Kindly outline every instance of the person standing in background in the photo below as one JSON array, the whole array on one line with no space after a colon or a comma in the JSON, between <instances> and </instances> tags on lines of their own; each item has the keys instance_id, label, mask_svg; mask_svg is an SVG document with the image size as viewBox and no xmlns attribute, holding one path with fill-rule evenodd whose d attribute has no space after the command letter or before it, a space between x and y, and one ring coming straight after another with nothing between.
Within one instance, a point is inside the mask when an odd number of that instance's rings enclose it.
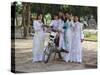
<instances>
[{"instance_id":1,"label":"person standing in background","mask_svg":"<svg viewBox=\"0 0 100 75\"><path fill-rule=\"evenodd\" d=\"M83 33L81 27L82 29L81 24L79 21L79 17L77 16L74 17L75 23L74 22L75 25L73 39L73 43L72 47L73 53L74 54L73 57L74 57L73 62L80 63L82 63L82 44L84 37Z\"/></svg>"},{"instance_id":2,"label":"person standing in background","mask_svg":"<svg viewBox=\"0 0 100 75\"><path fill-rule=\"evenodd\" d=\"M70 16L70 21L69 22L70 32L68 40L69 38L69 47L70 51L69 56L69 61L72 62L74 61L74 53L72 47L74 46L73 43L74 34L76 34L74 32L75 30L74 17L71 13Z\"/></svg>"},{"instance_id":3,"label":"person standing in background","mask_svg":"<svg viewBox=\"0 0 100 75\"><path fill-rule=\"evenodd\" d=\"M58 26L59 32L59 50L61 50L65 49L64 42L64 37L63 39L64 35L64 31L63 26L64 28L64 23L63 14L64 16L63 12L60 12L58 13L59 17L59 28Z\"/></svg>"},{"instance_id":4,"label":"person standing in background","mask_svg":"<svg viewBox=\"0 0 100 75\"><path fill-rule=\"evenodd\" d=\"M33 54L33 58L31 59L33 59L33 63L36 62L42 61L43 59L44 43L44 36L43 25L42 18L42 14L38 14L37 16L37 20L34 20L33 25L34 31L35 33L33 39L33 49L32 50Z\"/></svg>"},{"instance_id":5,"label":"person standing in background","mask_svg":"<svg viewBox=\"0 0 100 75\"><path fill-rule=\"evenodd\" d=\"M59 24L58 14L55 13L53 17L53 19L50 24L50 25L52 28L52 29L57 31L58 30ZM55 41L56 46L59 47L59 35L58 34L60 33L57 33Z\"/></svg>"},{"instance_id":6,"label":"person standing in background","mask_svg":"<svg viewBox=\"0 0 100 75\"><path fill-rule=\"evenodd\" d=\"M64 25L65 29L64 34L64 41L66 50L70 51L69 52L69 53L64 55L64 61L67 62L72 62L72 57L73 59L72 54L72 49L71 51L72 45L72 39L73 35L72 37L74 28L72 27L74 27L74 23L72 14L70 14L66 12L65 15L65 21Z\"/></svg>"}]
</instances>

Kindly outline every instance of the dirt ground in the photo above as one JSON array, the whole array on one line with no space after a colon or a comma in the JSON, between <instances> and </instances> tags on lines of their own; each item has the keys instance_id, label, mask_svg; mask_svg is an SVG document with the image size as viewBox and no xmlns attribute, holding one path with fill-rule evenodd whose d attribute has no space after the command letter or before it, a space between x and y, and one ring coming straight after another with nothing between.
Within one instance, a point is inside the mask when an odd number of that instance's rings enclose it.
<instances>
[{"instance_id":1,"label":"dirt ground","mask_svg":"<svg viewBox=\"0 0 100 75\"><path fill-rule=\"evenodd\" d=\"M62 60L52 60L54 59L50 60L46 65L44 62L32 63L32 39L16 39L15 42L15 60L16 64L15 62L16 67L16 71L20 73L23 72L41 72L56 71L60 71L75 70L90 69L92 69L92 67L85 66L86 63L91 63L91 62L95 63L97 60L97 42L85 41L82 43L83 49L83 62L81 64L73 63L67 63Z\"/></svg>"}]
</instances>

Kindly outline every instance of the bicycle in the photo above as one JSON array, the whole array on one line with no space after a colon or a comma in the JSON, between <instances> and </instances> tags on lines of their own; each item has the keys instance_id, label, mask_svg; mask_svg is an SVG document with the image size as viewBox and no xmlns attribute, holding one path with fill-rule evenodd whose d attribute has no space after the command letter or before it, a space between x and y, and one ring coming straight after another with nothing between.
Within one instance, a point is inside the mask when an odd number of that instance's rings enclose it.
<instances>
[{"instance_id":1,"label":"bicycle","mask_svg":"<svg viewBox=\"0 0 100 75\"><path fill-rule=\"evenodd\" d=\"M57 34L58 34L56 30L51 30L50 32L48 45L46 46L44 51L43 54L43 59L44 63L48 63L49 60L52 53L54 53L54 59L56 55L56 53L58 53L60 58L62 58L60 53L62 52L69 53L68 51L63 50L59 50L57 46L57 42L54 41L59 41L56 39L58 39ZM58 43L59 43L60 42L58 42Z\"/></svg>"}]
</instances>

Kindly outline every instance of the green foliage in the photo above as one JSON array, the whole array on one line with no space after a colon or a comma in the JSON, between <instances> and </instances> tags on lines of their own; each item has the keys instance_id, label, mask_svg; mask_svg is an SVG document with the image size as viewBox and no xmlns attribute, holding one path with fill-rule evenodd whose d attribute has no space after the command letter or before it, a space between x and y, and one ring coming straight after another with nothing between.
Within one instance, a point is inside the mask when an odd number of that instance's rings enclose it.
<instances>
[{"instance_id":1,"label":"green foliage","mask_svg":"<svg viewBox=\"0 0 100 75\"><path fill-rule=\"evenodd\" d=\"M51 21L51 15L52 14L48 13L44 16L44 23L45 25L49 25Z\"/></svg>"},{"instance_id":2,"label":"green foliage","mask_svg":"<svg viewBox=\"0 0 100 75\"><path fill-rule=\"evenodd\" d=\"M85 32L84 33L84 39L87 40L93 41L97 41L97 33Z\"/></svg>"},{"instance_id":3,"label":"green foliage","mask_svg":"<svg viewBox=\"0 0 100 75\"><path fill-rule=\"evenodd\" d=\"M84 35L84 37L90 37L91 35L91 33L89 32L85 32Z\"/></svg>"},{"instance_id":4,"label":"green foliage","mask_svg":"<svg viewBox=\"0 0 100 75\"><path fill-rule=\"evenodd\" d=\"M16 14L22 14L22 4L17 4L16 7Z\"/></svg>"},{"instance_id":5,"label":"green foliage","mask_svg":"<svg viewBox=\"0 0 100 75\"><path fill-rule=\"evenodd\" d=\"M97 7L83 6L67 5L53 4L37 3L32 3L31 6L31 12L34 13L34 12L37 13L41 13L42 12L44 14L50 13L51 15L60 11L60 10L64 12L66 11L70 12L75 15L82 16L87 16L92 14L96 20L97 22ZM22 4L17 4L16 11L17 12L19 13L17 14L21 14L22 10Z\"/></svg>"},{"instance_id":6,"label":"green foliage","mask_svg":"<svg viewBox=\"0 0 100 75\"><path fill-rule=\"evenodd\" d=\"M66 12L67 11L75 15L82 16L87 16L92 14L97 21L96 17L97 19L97 13L96 15L97 11L97 7L81 6L68 5L64 5L52 4L43 4L37 3L33 3L32 6L32 12L43 12L45 14L49 12L49 13L54 14L55 12L59 12L60 9L61 11Z\"/></svg>"}]
</instances>

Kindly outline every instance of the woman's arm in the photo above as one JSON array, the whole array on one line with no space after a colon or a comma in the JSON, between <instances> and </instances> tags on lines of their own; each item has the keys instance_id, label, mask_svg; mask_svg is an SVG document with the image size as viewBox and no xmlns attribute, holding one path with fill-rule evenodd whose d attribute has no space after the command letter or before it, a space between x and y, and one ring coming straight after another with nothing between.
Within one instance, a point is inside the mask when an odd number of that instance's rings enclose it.
<instances>
[{"instance_id":1,"label":"woman's arm","mask_svg":"<svg viewBox=\"0 0 100 75\"><path fill-rule=\"evenodd\" d=\"M81 23L80 25L80 29L81 41L82 43L84 40L84 35Z\"/></svg>"}]
</instances>

